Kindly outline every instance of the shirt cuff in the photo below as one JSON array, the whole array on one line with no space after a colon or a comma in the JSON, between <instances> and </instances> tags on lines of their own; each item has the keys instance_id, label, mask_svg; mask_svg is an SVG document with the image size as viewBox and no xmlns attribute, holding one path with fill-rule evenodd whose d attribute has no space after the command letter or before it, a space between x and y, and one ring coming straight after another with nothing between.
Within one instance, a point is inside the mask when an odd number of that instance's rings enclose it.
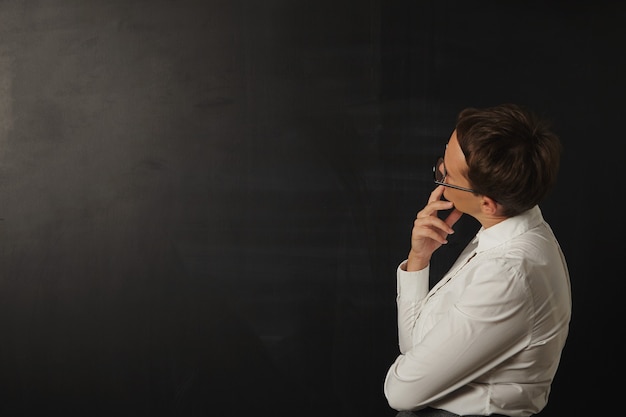
<instances>
[{"instance_id":1,"label":"shirt cuff","mask_svg":"<svg viewBox=\"0 0 626 417\"><path fill-rule=\"evenodd\" d=\"M429 265L423 269L418 271L405 271L407 261L405 260L397 267L397 295L405 299L419 299L423 298L428 294L429 288Z\"/></svg>"}]
</instances>

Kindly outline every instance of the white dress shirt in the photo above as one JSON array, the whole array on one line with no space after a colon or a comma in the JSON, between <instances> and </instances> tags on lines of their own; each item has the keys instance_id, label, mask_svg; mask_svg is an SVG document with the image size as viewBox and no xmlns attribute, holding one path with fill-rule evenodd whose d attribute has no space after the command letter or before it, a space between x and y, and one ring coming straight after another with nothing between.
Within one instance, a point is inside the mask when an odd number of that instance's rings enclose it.
<instances>
[{"instance_id":1,"label":"white dress shirt","mask_svg":"<svg viewBox=\"0 0 626 417\"><path fill-rule=\"evenodd\" d=\"M479 231L444 277L429 291L429 267L415 272L405 272L406 260L397 268L397 292L398 330L400 354L389 369L384 382L384 392L390 406L397 410L415 410L429 406L461 414L488 414L497 413L513 416L527 416L538 413L545 407L568 333L571 311L571 296L569 275L565 258L551 229L537 206L526 212Z\"/></svg>"}]
</instances>

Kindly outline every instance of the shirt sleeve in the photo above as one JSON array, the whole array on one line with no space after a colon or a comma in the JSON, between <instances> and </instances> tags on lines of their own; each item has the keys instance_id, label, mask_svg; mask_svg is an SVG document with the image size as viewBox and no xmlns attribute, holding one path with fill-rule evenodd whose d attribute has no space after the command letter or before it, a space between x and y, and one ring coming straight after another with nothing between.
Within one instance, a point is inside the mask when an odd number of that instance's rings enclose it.
<instances>
[{"instance_id":1,"label":"shirt sleeve","mask_svg":"<svg viewBox=\"0 0 626 417\"><path fill-rule=\"evenodd\" d=\"M488 373L491 369L522 349L528 343L530 331L528 318L530 313L527 306L528 294L522 280L515 277L513 272L504 268L499 270L492 265L487 268L478 267L469 275L462 277L469 282L457 302L447 310L437 312L434 324L424 335L420 334L416 343L411 343L418 313L422 307L416 283L409 280L409 276L399 272L399 332L401 336L401 353L389 369L385 380L384 391L390 406L397 410L419 409L446 396L461 387Z\"/></svg>"},{"instance_id":2,"label":"shirt sleeve","mask_svg":"<svg viewBox=\"0 0 626 417\"><path fill-rule=\"evenodd\" d=\"M397 306L398 339L400 352L405 353L411 349L412 345L412 336L421 301L425 298L429 290L429 266L419 271L406 272L406 260L397 267L397 296L396 300Z\"/></svg>"}]
</instances>

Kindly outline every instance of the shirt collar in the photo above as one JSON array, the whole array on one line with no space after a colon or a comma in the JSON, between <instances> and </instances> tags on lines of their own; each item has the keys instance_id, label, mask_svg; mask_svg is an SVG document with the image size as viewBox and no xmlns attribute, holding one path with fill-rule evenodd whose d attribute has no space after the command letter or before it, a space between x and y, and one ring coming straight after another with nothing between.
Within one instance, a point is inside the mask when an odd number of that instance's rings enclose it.
<instances>
[{"instance_id":1,"label":"shirt collar","mask_svg":"<svg viewBox=\"0 0 626 417\"><path fill-rule=\"evenodd\" d=\"M497 224L486 229L481 227L471 242L477 244L476 252L481 252L490 249L516 237L535 227L544 221L539 205L534 207L516 216L507 219Z\"/></svg>"}]
</instances>

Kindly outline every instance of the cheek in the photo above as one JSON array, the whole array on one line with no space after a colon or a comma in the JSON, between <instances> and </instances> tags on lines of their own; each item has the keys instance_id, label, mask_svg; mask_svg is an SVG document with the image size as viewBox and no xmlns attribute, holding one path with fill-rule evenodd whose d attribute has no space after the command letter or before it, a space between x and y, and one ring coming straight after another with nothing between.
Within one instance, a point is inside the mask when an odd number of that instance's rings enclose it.
<instances>
[{"instance_id":1,"label":"cheek","mask_svg":"<svg viewBox=\"0 0 626 417\"><path fill-rule=\"evenodd\" d=\"M453 203L455 208L459 208L456 206L459 205L463 206L463 198L459 198L459 194L457 194L463 192L451 188L447 186L443 193L443 197L444 199Z\"/></svg>"}]
</instances>

